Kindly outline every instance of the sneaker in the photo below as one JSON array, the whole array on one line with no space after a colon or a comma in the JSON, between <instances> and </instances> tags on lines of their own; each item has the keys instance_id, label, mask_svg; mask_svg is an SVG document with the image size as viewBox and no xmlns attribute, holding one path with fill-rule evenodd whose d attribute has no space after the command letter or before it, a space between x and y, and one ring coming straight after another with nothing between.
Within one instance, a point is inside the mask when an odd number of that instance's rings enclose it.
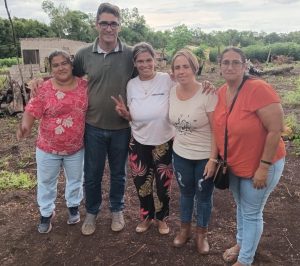
<instances>
[{"instance_id":1,"label":"sneaker","mask_svg":"<svg viewBox=\"0 0 300 266\"><path fill-rule=\"evenodd\" d=\"M52 227L52 223L51 223L55 216L55 211L53 211L52 215L48 217L41 216L39 225L38 226L38 232L41 233L49 233L51 231Z\"/></svg>"},{"instance_id":2,"label":"sneaker","mask_svg":"<svg viewBox=\"0 0 300 266\"><path fill-rule=\"evenodd\" d=\"M147 231L151 226L153 222L153 220L151 219L146 218L146 219L142 221L142 222L137 225L136 230L137 233L142 233Z\"/></svg>"},{"instance_id":3,"label":"sneaker","mask_svg":"<svg viewBox=\"0 0 300 266\"><path fill-rule=\"evenodd\" d=\"M169 234L170 230L169 226L168 225L165 220L160 221L159 219L158 221L158 229L159 233L163 235L168 234Z\"/></svg>"},{"instance_id":4,"label":"sneaker","mask_svg":"<svg viewBox=\"0 0 300 266\"><path fill-rule=\"evenodd\" d=\"M124 212L121 211L117 212L112 212L112 217L111 230L116 232L120 231L124 228L125 224L123 213Z\"/></svg>"},{"instance_id":5,"label":"sneaker","mask_svg":"<svg viewBox=\"0 0 300 266\"><path fill-rule=\"evenodd\" d=\"M72 225L77 223L80 222L80 215L78 206L74 207L69 207L68 209L69 217L67 223L67 224Z\"/></svg>"},{"instance_id":6,"label":"sneaker","mask_svg":"<svg viewBox=\"0 0 300 266\"><path fill-rule=\"evenodd\" d=\"M96 226L96 215L94 214L86 213L86 216L82 226L81 231L83 235L91 235L95 232Z\"/></svg>"}]
</instances>

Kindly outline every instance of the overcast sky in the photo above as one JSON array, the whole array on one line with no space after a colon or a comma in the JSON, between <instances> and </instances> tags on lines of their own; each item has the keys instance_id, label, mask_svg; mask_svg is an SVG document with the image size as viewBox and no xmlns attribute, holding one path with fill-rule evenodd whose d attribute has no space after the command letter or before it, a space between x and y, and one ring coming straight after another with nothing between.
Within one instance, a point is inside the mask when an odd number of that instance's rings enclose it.
<instances>
[{"instance_id":1,"label":"overcast sky","mask_svg":"<svg viewBox=\"0 0 300 266\"><path fill-rule=\"evenodd\" d=\"M199 27L206 32L210 32L213 30L225 30L229 29L258 31L259 32L263 31L268 33L273 32L283 32L300 31L300 0L246 0L242 1L236 0L141 0L124 0L114 1L109 1L115 4L122 8L130 8L137 7L140 15L144 15L147 24L152 28L156 30L161 30L170 29L181 24L185 24L189 27ZM10 12L12 17L36 19L45 23L49 22L47 15L43 12L41 5L42 1L36 0L7 0ZM86 13L95 13L101 1L89 0L52 0L57 7L59 3L73 10L80 10ZM1 1L0 17L7 18L4 1Z\"/></svg>"}]
</instances>

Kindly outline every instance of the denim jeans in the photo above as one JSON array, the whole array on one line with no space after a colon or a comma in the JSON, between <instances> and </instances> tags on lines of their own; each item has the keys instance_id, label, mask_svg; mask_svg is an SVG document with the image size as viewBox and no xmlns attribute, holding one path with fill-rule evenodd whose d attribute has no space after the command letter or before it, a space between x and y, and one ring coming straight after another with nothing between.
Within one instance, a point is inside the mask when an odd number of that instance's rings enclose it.
<instances>
[{"instance_id":1,"label":"denim jeans","mask_svg":"<svg viewBox=\"0 0 300 266\"><path fill-rule=\"evenodd\" d=\"M123 210L124 206L124 198L126 175L126 165L130 135L130 128L115 130L105 130L86 124L84 140L85 144L84 169L86 208L87 213L94 214L98 214L102 201L102 188L101 186L103 174L105 167L106 158L107 156L110 170L110 194L109 192L110 210L113 212L117 212Z\"/></svg>"},{"instance_id":2,"label":"denim jeans","mask_svg":"<svg viewBox=\"0 0 300 266\"><path fill-rule=\"evenodd\" d=\"M252 179L241 178L231 173L230 176L230 190L232 191L237 207L237 229L236 240L241 249L239 253L238 260L241 264L250 265L253 261L257 247L259 243L263 230L263 209L270 194L274 189L278 183L282 174L284 166L284 159L280 159L269 168L267 183L267 187L263 189L254 189Z\"/></svg>"},{"instance_id":3,"label":"denim jeans","mask_svg":"<svg viewBox=\"0 0 300 266\"><path fill-rule=\"evenodd\" d=\"M55 202L57 195L57 188L58 176L60 172L61 166L63 167L66 180L65 192L65 196L67 207L72 207L79 206L83 196L83 161L84 151L83 149L71 155L58 155L45 152L38 148L36 148L37 176L37 200L41 215L45 217L49 217L55 208Z\"/></svg>"},{"instance_id":4,"label":"denim jeans","mask_svg":"<svg viewBox=\"0 0 300 266\"><path fill-rule=\"evenodd\" d=\"M182 223L190 223L192 219L192 216L194 208L194 199L196 203L196 209L197 213L196 218L197 222L197 226L204 227L208 226L211 214L212 206L212 195L214 188L213 179L211 178L204 180L203 177L203 173L208 159L200 160L193 160L182 158L173 151L173 163L174 171L180 190L180 218Z\"/></svg>"}]
</instances>

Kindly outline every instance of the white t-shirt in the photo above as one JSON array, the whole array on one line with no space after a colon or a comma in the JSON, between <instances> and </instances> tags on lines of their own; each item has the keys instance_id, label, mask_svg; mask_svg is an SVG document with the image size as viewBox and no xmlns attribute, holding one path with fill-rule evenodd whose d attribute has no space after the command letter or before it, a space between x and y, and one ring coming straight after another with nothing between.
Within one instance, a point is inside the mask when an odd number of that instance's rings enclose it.
<instances>
[{"instance_id":1,"label":"white t-shirt","mask_svg":"<svg viewBox=\"0 0 300 266\"><path fill-rule=\"evenodd\" d=\"M176 93L176 85L171 89L170 96L170 101L169 116L171 123L175 126L176 130L173 146L174 152L180 156L187 159L196 160L206 159L209 158L211 150L211 129L207 113L214 111L217 101L217 95L213 94L209 94L207 95L202 93L203 88L201 87L192 98L185 100L178 100Z\"/></svg>"},{"instance_id":2,"label":"white t-shirt","mask_svg":"<svg viewBox=\"0 0 300 266\"><path fill-rule=\"evenodd\" d=\"M160 145L170 140L174 135L174 127L170 124L168 116L169 102L169 94L171 87L175 84L167 73L157 72L155 76L152 80L145 81L141 81L139 77L136 77L130 80L127 85L127 102L132 119L131 123L132 135L139 143L146 145Z\"/></svg>"}]
</instances>

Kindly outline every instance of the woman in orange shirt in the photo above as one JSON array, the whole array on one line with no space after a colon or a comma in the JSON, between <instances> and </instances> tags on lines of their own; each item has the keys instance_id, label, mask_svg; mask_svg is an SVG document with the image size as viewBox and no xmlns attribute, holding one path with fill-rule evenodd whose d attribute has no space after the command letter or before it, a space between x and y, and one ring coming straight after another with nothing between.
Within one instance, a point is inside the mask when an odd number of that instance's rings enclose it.
<instances>
[{"instance_id":1,"label":"woman in orange shirt","mask_svg":"<svg viewBox=\"0 0 300 266\"><path fill-rule=\"evenodd\" d=\"M224 252L223 257L226 262L232 262L234 266L251 265L263 231L263 210L267 199L278 183L284 167L285 148L281 135L283 128L283 112L279 97L270 85L261 80L249 77L241 88L231 113L228 114L229 108L245 75L246 67L246 57L240 49L233 47L229 47L222 52L220 59L221 74L226 82L219 90L217 104L214 115L214 129L216 142L221 158L224 154L224 136L226 121L228 130L227 161L230 168L230 189L233 194L237 207L237 225L236 244Z\"/></svg>"}]
</instances>

